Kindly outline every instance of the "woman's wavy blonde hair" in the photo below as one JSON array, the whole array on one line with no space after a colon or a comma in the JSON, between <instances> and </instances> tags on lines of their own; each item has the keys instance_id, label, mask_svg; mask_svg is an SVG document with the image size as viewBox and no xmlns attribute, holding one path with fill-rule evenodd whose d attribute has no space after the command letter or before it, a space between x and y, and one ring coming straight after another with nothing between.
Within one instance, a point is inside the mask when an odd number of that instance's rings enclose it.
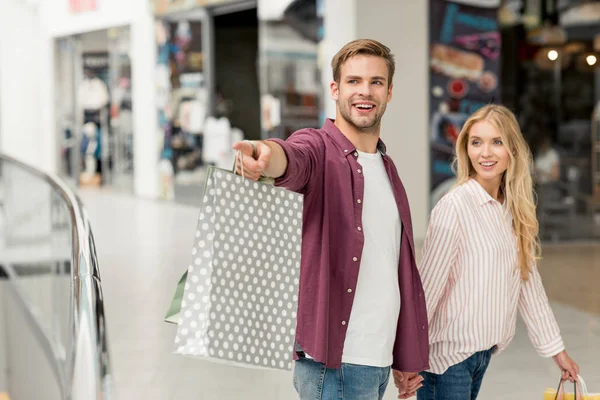
<instances>
[{"instance_id":1,"label":"woman's wavy blonde hair","mask_svg":"<svg viewBox=\"0 0 600 400\"><path fill-rule=\"evenodd\" d=\"M512 215L513 219L512 226L518 240L518 266L523 280L528 280L532 265L540 258L541 248L538 237L539 225L536 216L536 207L534 199L532 176L532 158L530 150L522 135L519 125L513 113L505 107L500 105L490 104L479 109L467 119L458 137L456 145L456 157L454 165L457 175L457 185L462 185L477 174L468 156L469 133L473 125L484 120L490 123L500 134L504 145L507 149L510 157L507 169L502 178L501 189L504 193L507 209Z\"/></svg>"}]
</instances>

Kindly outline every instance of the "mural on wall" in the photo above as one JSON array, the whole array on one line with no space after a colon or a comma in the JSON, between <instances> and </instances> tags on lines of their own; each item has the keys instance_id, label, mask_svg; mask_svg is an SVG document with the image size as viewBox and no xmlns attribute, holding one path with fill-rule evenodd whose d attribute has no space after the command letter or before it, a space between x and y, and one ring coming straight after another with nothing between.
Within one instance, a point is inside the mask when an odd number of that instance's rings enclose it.
<instances>
[{"instance_id":1,"label":"mural on wall","mask_svg":"<svg viewBox=\"0 0 600 400\"><path fill-rule=\"evenodd\" d=\"M431 208L451 188L455 181L451 166L454 155L454 146L462 126L469 115L486 104L500 101L500 58L501 39L497 21L498 5L494 1L476 0L462 1L430 0L430 110L431 192Z\"/></svg>"}]
</instances>

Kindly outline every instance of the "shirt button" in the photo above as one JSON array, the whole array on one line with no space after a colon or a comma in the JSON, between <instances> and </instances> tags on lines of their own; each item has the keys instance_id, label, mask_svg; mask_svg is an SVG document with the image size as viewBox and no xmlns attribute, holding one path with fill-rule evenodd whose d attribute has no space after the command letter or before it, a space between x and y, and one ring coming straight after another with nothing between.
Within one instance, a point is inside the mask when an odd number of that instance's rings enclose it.
<instances>
[{"instance_id":1,"label":"shirt button","mask_svg":"<svg viewBox=\"0 0 600 400\"><path fill-rule=\"evenodd\" d=\"M346 153L349 151L346 149L343 151Z\"/></svg>"},{"instance_id":2,"label":"shirt button","mask_svg":"<svg viewBox=\"0 0 600 400\"><path fill-rule=\"evenodd\" d=\"M359 225L359 227L357 227L358 231L362 231L362 229Z\"/></svg>"},{"instance_id":3,"label":"shirt button","mask_svg":"<svg viewBox=\"0 0 600 400\"><path fill-rule=\"evenodd\" d=\"M355 152L352 154L356 157L359 155L357 154L359 153Z\"/></svg>"},{"instance_id":4,"label":"shirt button","mask_svg":"<svg viewBox=\"0 0 600 400\"><path fill-rule=\"evenodd\" d=\"M342 325L345 326L346 325L346 321L342 321Z\"/></svg>"},{"instance_id":5,"label":"shirt button","mask_svg":"<svg viewBox=\"0 0 600 400\"><path fill-rule=\"evenodd\" d=\"M361 204L362 201L360 200L362 199L358 199L357 202L359 204Z\"/></svg>"},{"instance_id":6,"label":"shirt button","mask_svg":"<svg viewBox=\"0 0 600 400\"><path fill-rule=\"evenodd\" d=\"M353 261L356 262L358 261L358 258L357 257L353 257Z\"/></svg>"},{"instance_id":7,"label":"shirt button","mask_svg":"<svg viewBox=\"0 0 600 400\"><path fill-rule=\"evenodd\" d=\"M361 169L358 169L357 171L360 175L362 171L361 170Z\"/></svg>"},{"instance_id":8,"label":"shirt button","mask_svg":"<svg viewBox=\"0 0 600 400\"><path fill-rule=\"evenodd\" d=\"M348 289L348 293L352 293L353 290L350 288Z\"/></svg>"}]
</instances>

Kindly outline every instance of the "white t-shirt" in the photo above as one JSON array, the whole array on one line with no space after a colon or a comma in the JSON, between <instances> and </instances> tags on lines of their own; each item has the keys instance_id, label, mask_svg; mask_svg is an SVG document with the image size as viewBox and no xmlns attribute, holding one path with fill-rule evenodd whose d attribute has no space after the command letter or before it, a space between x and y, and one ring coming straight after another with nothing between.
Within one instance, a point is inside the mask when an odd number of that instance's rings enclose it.
<instances>
[{"instance_id":1,"label":"white t-shirt","mask_svg":"<svg viewBox=\"0 0 600 400\"><path fill-rule=\"evenodd\" d=\"M539 183L547 183L551 181L550 175L553 169L558 162L559 164L560 158L558 153L555 149L551 148L545 152L538 155L535 160L535 168L537 172L537 179Z\"/></svg>"},{"instance_id":2,"label":"white t-shirt","mask_svg":"<svg viewBox=\"0 0 600 400\"><path fill-rule=\"evenodd\" d=\"M380 367L391 366L393 359L393 352L400 309L400 295L398 277L398 269L401 240L402 226L391 184L386 173L381 153L372 154L359 152L358 162L361 164L365 182L363 202L362 227L365 239L355 296L350 317L343 351L342 362L361 365Z\"/></svg>"}]
</instances>

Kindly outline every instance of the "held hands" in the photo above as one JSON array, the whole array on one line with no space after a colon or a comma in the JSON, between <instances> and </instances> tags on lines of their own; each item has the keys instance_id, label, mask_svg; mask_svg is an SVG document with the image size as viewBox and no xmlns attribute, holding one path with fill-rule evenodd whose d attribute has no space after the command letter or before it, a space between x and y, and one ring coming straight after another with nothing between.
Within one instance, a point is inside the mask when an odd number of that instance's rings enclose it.
<instances>
[{"instance_id":1,"label":"held hands","mask_svg":"<svg viewBox=\"0 0 600 400\"><path fill-rule=\"evenodd\" d=\"M245 177L257 181L268 166L271 156L271 148L262 141L241 141L233 144L232 149L239 151L243 154L243 171ZM237 170L234 172L241 176L242 174L241 166L238 158Z\"/></svg>"},{"instance_id":2,"label":"held hands","mask_svg":"<svg viewBox=\"0 0 600 400\"><path fill-rule=\"evenodd\" d=\"M393 375L395 384L399 391L398 399L407 399L416 395L416 391L423 386L421 382L423 381L423 377L415 372L403 372L395 370L392 370Z\"/></svg>"},{"instance_id":3,"label":"held hands","mask_svg":"<svg viewBox=\"0 0 600 400\"><path fill-rule=\"evenodd\" d=\"M563 380L569 380L572 382L576 381L579 373L579 366L567 355L566 351L562 351L562 352L554 356L553 358L555 362L561 370Z\"/></svg>"}]
</instances>

